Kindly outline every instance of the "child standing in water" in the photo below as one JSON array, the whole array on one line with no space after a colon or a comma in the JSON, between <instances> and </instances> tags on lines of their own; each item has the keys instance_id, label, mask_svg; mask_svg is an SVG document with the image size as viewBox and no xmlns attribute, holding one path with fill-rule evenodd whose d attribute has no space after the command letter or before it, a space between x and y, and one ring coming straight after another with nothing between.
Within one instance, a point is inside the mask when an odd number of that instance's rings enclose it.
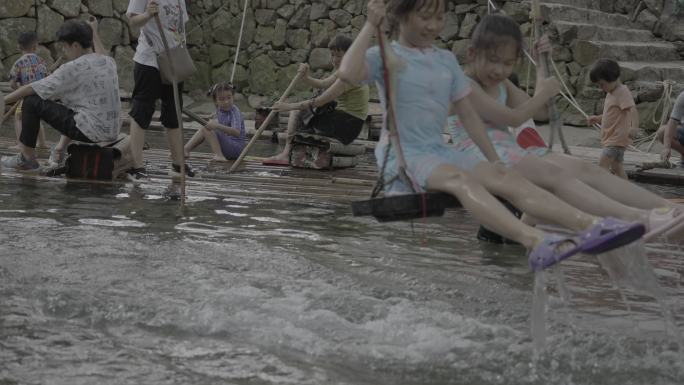
<instances>
[{"instance_id":1,"label":"child standing in water","mask_svg":"<svg viewBox=\"0 0 684 385\"><path fill-rule=\"evenodd\" d=\"M222 82L214 85L209 92L216 106L216 118L209 121L207 125L198 130L185 146L185 157L189 157L190 152L206 139L215 155L212 160L219 161L233 160L238 158L246 144L246 131L243 117L239 109L234 103L234 88L229 82Z\"/></svg>"},{"instance_id":2,"label":"child standing in water","mask_svg":"<svg viewBox=\"0 0 684 385\"><path fill-rule=\"evenodd\" d=\"M590 80L598 85L606 94L604 105L603 114L591 116L587 120L589 125L600 124L601 128L603 151L599 160L599 165L603 168L613 172L617 176L628 179L624 169L624 153L627 147L632 144L632 138L638 130L639 119L635 103L630 91L620 80L620 68L618 63L609 59L600 59L593 66L590 73Z\"/></svg>"},{"instance_id":3,"label":"child standing in water","mask_svg":"<svg viewBox=\"0 0 684 385\"><path fill-rule=\"evenodd\" d=\"M531 147L526 150L522 149L508 130L506 126L514 126L519 123L508 119L490 105L495 104L513 109L518 109L530 103L532 99L508 80L522 52L523 38L518 24L508 16L493 14L484 17L474 31L468 51L469 66L467 72L475 89L481 90L487 99L475 104L477 111L488 123L488 135L499 155L506 164L522 174L526 179L552 193L569 204L593 215L618 217L625 220L643 222L650 230L673 220L679 213L677 207L658 196L585 161L567 155L550 152L545 147ZM452 139L456 149L470 157L481 157L480 150L471 139L457 116L451 116L449 122ZM539 120L548 118L545 109L539 107L533 116ZM537 45L539 51L551 50L548 41L545 37ZM538 73L537 84L545 80ZM543 92L537 87L536 94Z\"/></svg>"},{"instance_id":4,"label":"child standing in water","mask_svg":"<svg viewBox=\"0 0 684 385\"><path fill-rule=\"evenodd\" d=\"M14 63L9 73L10 87L15 90L22 86L47 77L50 73L47 63L39 56L36 53L38 45L38 38L35 32L29 31L20 33L17 43L22 55ZM22 126L22 111L21 102L20 100L15 112L15 131L18 144ZM47 148L44 130L41 126L36 147Z\"/></svg>"},{"instance_id":5,"label":"child standing in water","mask_svg":"<svg viewBox=\"0 0 684 385\"><path fill-rule=\"evenodd\" d=\"M610 219L603 220L575 209L533 185L517 174L504 167L487 136L484 125L470 102L481 103L486 97L483 92L472 88L452 53L434 46L433 42L445 26L445 0L390 0L386 10L383 0L369 0L367 21L342 61L339 73L341 79L354 83L375 81L380 90L384 90L383 61L379 47L370 48L371 41L386 15L392 27L398 28L398 39L388 47L403 63L397 75L395 100L397 119L396 123L407 165L407 172L419 189L441 191L455 195L479 222L528 247L531 268L535 270L546 267L579 252L594 253L606 251L638 239L644 232L643 226ZM469 133L487 159L468 157L443 142L441 133L451 106L459 115ZM547 233L522 223L509 212L492 194L504 197L515 205L580 233L580 237L570 237ZM546 99L558 92L558 84L554 81L545 81L539 84L541 91L533 101L513 112L495 104L491 105L506 117L523 122L542 106ZM389 143L388 130L384 130L376 151L379 167L386 170L390 177L399 174L396 152L391 150L384 165L384 152ZM386 193L411 192L410 187L393 177L386 186ZM381 91L383 105L387 106L388 102Z\"/></svg>"}]
</instances>

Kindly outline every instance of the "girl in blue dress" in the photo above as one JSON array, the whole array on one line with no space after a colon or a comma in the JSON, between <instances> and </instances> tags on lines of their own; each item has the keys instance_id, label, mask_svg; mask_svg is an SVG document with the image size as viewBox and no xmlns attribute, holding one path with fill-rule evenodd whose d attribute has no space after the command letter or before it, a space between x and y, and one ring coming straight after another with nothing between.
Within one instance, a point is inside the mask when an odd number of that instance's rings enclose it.
<instances>
[{"instance_id":1,"label":"girl in blue dress","mask_svg":"<svg viewBox=\"0 0 684 385\"><path fill-rule=\"evenodd\" d=\"M551 192L562 200L579 209L595 215L617 217L625 220L641 222L650 230L668 223L674 225L678 223L679 208L661 197L589 163L574 157L549 151L546 147L530 147L523 149L507 128L517 123L498 116L493 110L486 108L477 110L486 122L488 135L498 154L505 164L536 185ZM489 97L490 101L515 110L530 102L531 98L508 80L522 52L523 46L523 36L517 23L510 17L499 14L486 15L474 30L468 53L469 65L466 72L473 88L480 90ZM469 158L485 160L483 156L456 115L449 118L449 128L455 148ZM538 51L549 51L551 47L545 36L537 45ZM540 120L548 119L546 107L535 111L534 118ZM537 83L545 80L537 73Z\"/></svg>"},{"instance_id":2,"label":"girl in blue dress","mask_svg":"<svg viewBox=\"0 0 684 385\"><path fill-rule=\"evenodd\" d=\"M577 210L537 187L503 165L488 137L483 123L470 101L481 103L489 98L472 88L452 53L434 46L433 41L443 29L445 22L445 0L389 0L387 7L382 0L369 0L367 21L343 59L339 72L341 78L352 83L375 82L381 91L383 106L389 103L384 97L383 59L379 47L370 47L372 39L385 17L397 32L397 40L391 43L391 49L402 63L395 86L394 104L397 117L397 131L400 136L408 173L416 187L422 190L442 191L454 195L481 223L528 248L531 268L535 270L542 269L579 252L594 253L606 251L638 239L644 232L643 225L610 219L601 219ZM468 133L481 150L487 161L467 156L444 143L441 135L450 107L459 115ZM393 148L385 160L385 149L389 142L388 130L384 130L376 151L379 167L386 171L386 194L408 193L413 190L399 179L391 177L399 173L397 156ZM499 195L525 211L578 232L579 236L571 237L548 233L522 223L505 208L492 194ZM490 107L525 122L552 96L558 92L558 84L551 79L539 85L541 90L531 103L511 112L494 102Z\"/></svg>"}]
</instances>

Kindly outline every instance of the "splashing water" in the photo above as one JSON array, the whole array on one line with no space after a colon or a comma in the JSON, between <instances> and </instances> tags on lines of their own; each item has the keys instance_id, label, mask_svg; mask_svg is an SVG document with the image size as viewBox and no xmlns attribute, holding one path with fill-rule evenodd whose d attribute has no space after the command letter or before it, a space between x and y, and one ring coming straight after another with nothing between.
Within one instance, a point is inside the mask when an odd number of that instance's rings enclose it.
<instances>
[{"instance_id":1,"label":"splashing water","mask_svg":"<svg viewBox=\"0 0 684 385\"><path fill-rule=\"evenodd\" d=\"M533 299L531 313L531 334L536 355L546 347L546 315L548 307L548 296L546 290L546 275L543 270L535 273L534 278Z\"/></svg>"},{"instance_id":2,"label":"splashing water","mask_svg":"<svg viewBox=\"0 0 684 385\"><path fill-rule=\"evenodd\" d=\"M676 324L672 309L673 305L669 303L667 294L658 282L654 269L646 258L646 249L642 241L634 243L598 256L598 260L603 268L607 271L609 276L617 288L630 314L632 313L625 291L629 289L646 294L654 298L659 305L664 319L666 335L672 334L675 338L680 350L684 347L681 334Z\"/></svg>"}]
</instances>

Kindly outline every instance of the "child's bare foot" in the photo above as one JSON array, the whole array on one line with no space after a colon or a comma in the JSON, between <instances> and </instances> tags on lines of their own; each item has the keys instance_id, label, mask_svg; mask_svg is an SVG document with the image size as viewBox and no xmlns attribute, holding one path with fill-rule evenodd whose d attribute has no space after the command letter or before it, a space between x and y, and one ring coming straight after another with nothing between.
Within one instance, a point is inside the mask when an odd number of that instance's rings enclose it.
<instances>
[{"instance_id":1,"label":"child's bare foot","mask_svg":"<svg viewBox=\"0 0 684 385\"><path fill-rule=\"evenodd\" d=\"M215 156L210 159L211 162L228 162L228 161L225 157L221 156Z\"/></svg>"},{"instance_id":2,"label":"child's bare foot","mask_svg":"<svg viewBox=\"0 0 684 385\"><path fill-rule=\"evenodd\" d=\"M289 161L289 152L282 152L272 157L264 159L264 162L268 162Z\"/></svg>"}]
</instances>

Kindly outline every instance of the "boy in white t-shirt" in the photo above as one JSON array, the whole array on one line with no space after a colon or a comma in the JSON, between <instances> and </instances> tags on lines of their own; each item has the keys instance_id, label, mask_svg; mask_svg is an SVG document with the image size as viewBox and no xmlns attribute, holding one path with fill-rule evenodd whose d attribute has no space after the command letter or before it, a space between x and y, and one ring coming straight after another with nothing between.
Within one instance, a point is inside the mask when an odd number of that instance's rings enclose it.
<instances>
[{"instance_id":1,"label":"boy in white t-shirt","mask_svg":"<svg viewBox=\"0 0 684 385\"><path fill-rule=\"evenodd\" d=\"M5 97L5 103L13 103L23 98L22 130L20 137L20 153L15 156L2 158L2 167L22 170L34 170L39 168L35 153L35 148L41 119L45 121L64 135L72 139L84 142L98 142L115 140L119 134L120 124L119 118L120 105L118 79L115 61L107 55L97 32L97 21L92 17L88 22L73 19L64 23L57 32L57 41L62 44L63 55L69 60L52 74L35 82L21 87Z\"/></svg>"}]
</instances>

